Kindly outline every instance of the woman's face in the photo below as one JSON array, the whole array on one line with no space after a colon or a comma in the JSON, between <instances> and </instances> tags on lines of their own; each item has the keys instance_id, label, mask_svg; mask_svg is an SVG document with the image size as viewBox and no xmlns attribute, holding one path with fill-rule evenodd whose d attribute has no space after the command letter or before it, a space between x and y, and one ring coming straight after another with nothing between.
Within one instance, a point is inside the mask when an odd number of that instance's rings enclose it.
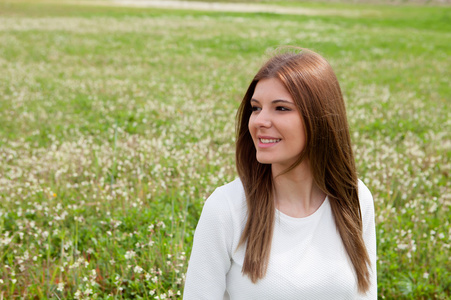
<instances>
[{"instance_id":1,"label":"woman's face","mask_svg":"<svg viewBox=\"0 0 451 300\"><path fill-rule=\"evenodd\" d=\"M279 79L271 78L260 80L257 84L251 100L252 112L248 125L256 150L257 160L263 164L278 164L286 168L292 165L298 158L304 147L306 142L303 124L301 117L290 94Z\"/></svg>"}]
</instances>

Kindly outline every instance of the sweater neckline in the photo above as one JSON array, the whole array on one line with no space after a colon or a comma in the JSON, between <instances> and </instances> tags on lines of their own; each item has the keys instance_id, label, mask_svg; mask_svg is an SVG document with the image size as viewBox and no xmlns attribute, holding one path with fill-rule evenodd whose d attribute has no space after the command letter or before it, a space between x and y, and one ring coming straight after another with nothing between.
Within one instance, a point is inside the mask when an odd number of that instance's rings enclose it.
<instances>
[{"instance_id":1,"label":"sweater neckline","mask_svg":"<svg viewBox=\"0 0 451 300\"><path fill-rule=\"evenodd\" d=\"M287 215L280 211L276 208L276 213L282 218L288 220L299 222L304 222L313 220L321 216L322 212L329 204L329 197L326 195L325 199L323 201L316 211L315 211L311 214L305 217L299 217L301 218L296 217L292 217Z\"/></svg>"}]
</instances>

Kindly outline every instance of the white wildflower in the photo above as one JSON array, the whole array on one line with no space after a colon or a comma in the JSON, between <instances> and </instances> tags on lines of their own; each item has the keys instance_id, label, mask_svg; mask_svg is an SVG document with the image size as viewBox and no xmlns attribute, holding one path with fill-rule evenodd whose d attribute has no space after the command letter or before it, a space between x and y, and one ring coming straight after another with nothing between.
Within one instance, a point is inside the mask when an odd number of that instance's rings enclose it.
<instances>
[{"instance_id":1,"label":"white wildflower","mask_svg":"<svg viewBox=\"0 0 451 300\"><path fill-rule=\"evenodd\" d=\"M135 257L136 253L134 251L130 250L126 252L125 257L127 259L133 259L131 258Z\"/></svg>"},{"instance_id":2,"label":"white wildflower","mask_svg":"<svg viewBox=\"0 0 451 300\"><path fill-rule=\"evenodd\" d=\"M61 282L59 283L58 284L57 290L60 292L63 292L64 288L64 284L65 283Z\"/></svg>"},{"instance_id":3,"label":"white wildflower","mask_svg":"<svg viewBox=\"0 0 451 300\"><path fill-rule=\"evenodd\" d=\"M398 249L403 250L408 248L408 245L406 244L398 244Z\"/></svg>"},{"instance_id":4,"label":"white wildflower","mask_svg":"<svg viewBox=\"0 0 451 300\"><path fill-rule=\"evenodd\" d=\"M85 290L84 293L87 297L88 296L93 293L92 289L90 288L89 288Z\"/></svg>"}]
</instances>

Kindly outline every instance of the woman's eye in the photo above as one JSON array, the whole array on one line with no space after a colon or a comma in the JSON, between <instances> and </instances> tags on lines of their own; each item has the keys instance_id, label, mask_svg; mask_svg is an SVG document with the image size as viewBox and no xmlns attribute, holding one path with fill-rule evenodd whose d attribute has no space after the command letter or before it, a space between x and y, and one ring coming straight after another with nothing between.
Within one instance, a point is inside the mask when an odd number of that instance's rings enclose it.
<instances>
[{"instance_id":1,"label":"woman's eye","mask_svg":"<svg viewBox=\"0 0 451 300\"><path fill-rule=\"evenodd\" d=\"M255 106L252 106L251 109L253 112L256 111L260 110L260 108Z\"/></svg>"},{"instance_id":2,"label":"woman's eye","mask_svg":"<svg viewBox=\"0 0 451 300\"><path fill-rule=\"evenodd\" d=\"M284 111L290 111L291 109L285 107L279 106L275 108L277 109L275 110Z\"/></svg>"}]
</instances>

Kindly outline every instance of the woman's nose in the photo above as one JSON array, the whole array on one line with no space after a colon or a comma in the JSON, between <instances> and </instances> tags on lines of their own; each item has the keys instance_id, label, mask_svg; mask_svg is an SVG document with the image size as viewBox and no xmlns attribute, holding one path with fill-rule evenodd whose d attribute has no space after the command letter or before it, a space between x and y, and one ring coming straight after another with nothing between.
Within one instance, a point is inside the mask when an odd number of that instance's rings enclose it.
<instances>
[{"instance_id":1,"label":"woman's nose","mask_svg":"<svg viewBox=\"0 0 451 300\"><path fill-rule=\"evenodd\" d=\"M261 110L256 116L254 121L256 126L261 127L271 127L272 123L271 121L270 114L264 110Z\"/></svg>"}]
</instances>

